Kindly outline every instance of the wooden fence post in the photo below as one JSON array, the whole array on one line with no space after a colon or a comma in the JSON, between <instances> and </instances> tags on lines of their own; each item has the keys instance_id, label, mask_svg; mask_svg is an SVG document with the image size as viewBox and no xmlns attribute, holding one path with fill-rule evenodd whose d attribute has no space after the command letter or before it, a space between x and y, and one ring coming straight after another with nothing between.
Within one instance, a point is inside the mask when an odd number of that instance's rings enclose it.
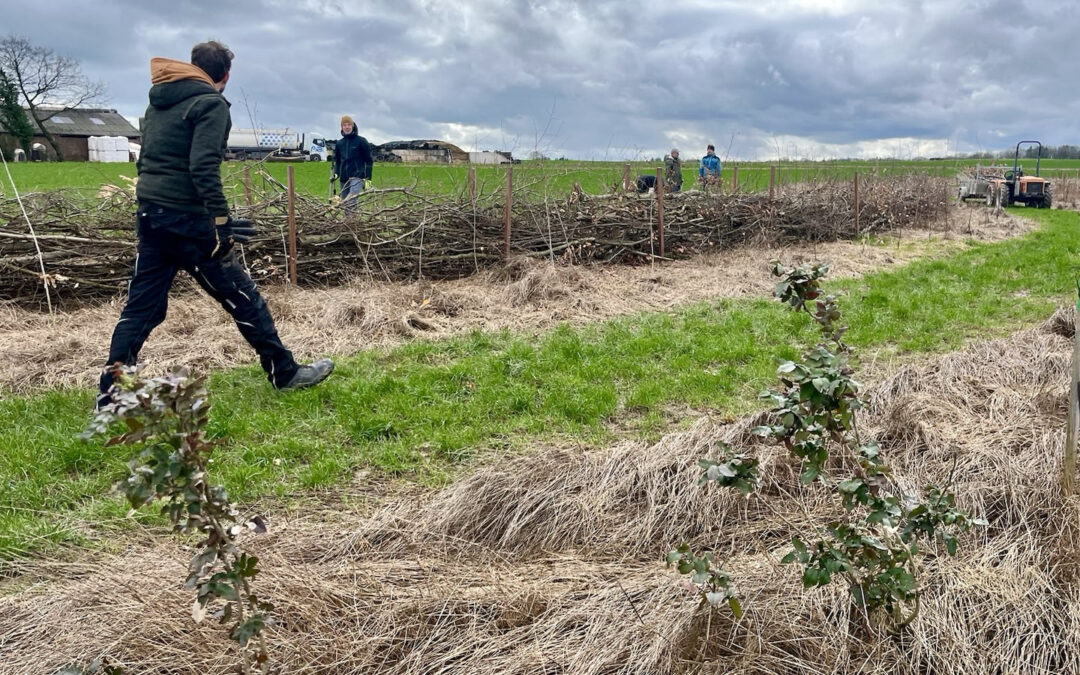
<instances>
[{"instance_id":1,"label":"wooden fence post","mask_svg":"<svg viewBox=\"0 0 1080 675\"><path fill-rule=\"evenodd\" d=\"M509 259L510 253L511 222L512 202L513 197L512 190L512 165L508 165L506 172L506 190L504 212L504 256Z\"/></svg>"},{"instance_id":2,"label":"wooden fence post","mask_svg":"<svg viewBox=\"0 0 1080 675\"><path fill-rule=\"evenodd\" d=\"M1078 301L1073 313L1074 332L1070 382L1069 405L1067 420L1067 432L1064 450L1061 484L1064 496L1069 497L1075 493L1075 481L1077 466L1077 435L1080 424L1080 280L1077 285Z\"/></svg>"},{"instance_id":3,"label":"wooden fence post","mask_svg":"<svg viewBox=\"0 0 1080 675\"><path fill-rule=\"evenodd\" d=\"M860 231L859 214L860 210L859 197L859 187L858 172L855 170L853 179L854 191L854 212L855 236L858 237Z\"/></svg>"},{"instance_id":4,"label":"wooden fence post","mask_svg":"<svg viewBox=\"0 0 1080 675\"><path fill-rule=\"evenodd\" d=\"M738 191L738 165L733 165L732 175L731 182L731 188L733 193Z\"/></svg>"},{"instance_id":5,"label":"wooden fence post","mask_svg":"<svg viewBox=\"0 0 1080 675\"><path fill-rule=\"evenodd\" d=\"M631 189L631 165L628 163L624 165L623 170L622 187L623 191L627 191Z\"/></svg>"},{"instance_id":6,"label":"wooden fence post","mask_svg":"<svg viewBox=\"0 0 1080 675\"><path fill-rule=\"evenodd\" d=\"M951 231L951 216L952 206L950 202L950 191L946 183L943 180L942 184L943 188L943 200L945 204L946 221L945 226L945 238L948 239Z\"/></svg>"},{"instance_id":7,"label":"wooden fence post","mask_svg":"<svg viewBox=\"0 0 1080 675\"><path fill-rule=\"evenodd\" d=\"M287 255L287 270L290 283L295 286L297 282L297 254L295 208L295 196L294 167L290 164L287 168L287 181L288 191L287 204L288 226Z\"/></svg>"},{"instance_id":8,"label":"wooden fence post","mask_svg":"<svg viewBox=\"0 0 1080 675\"><path fill-rule=\"evenodd\" d=\"M244 166L242 174L243 185L244 189L245 205L250 208L252 206L251 185L250 169L248 166Z\"/></svg>"},{"instance_id":9,"label":"wooden fence post","mask_svg":"<svg viewBox=\"0 0 1080 675\"><path fill-rule=\"evenodd\" d=\"M664 230L664 193L665 189L664 178L664 169L661 167L657 167L655 189L657 205L657 222L658 236L659 254L662 258L665 253Z\"/></svg>"}]
</instances>

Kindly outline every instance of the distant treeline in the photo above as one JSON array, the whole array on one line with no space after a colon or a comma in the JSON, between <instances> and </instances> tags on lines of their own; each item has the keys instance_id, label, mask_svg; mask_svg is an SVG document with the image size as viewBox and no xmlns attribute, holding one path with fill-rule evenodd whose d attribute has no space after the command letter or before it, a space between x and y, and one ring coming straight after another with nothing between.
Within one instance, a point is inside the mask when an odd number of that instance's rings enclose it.
<instances>
[{"instance_id":1,"label":"distant treeline","mask_svg":"<svg viewBox=\"0 0 1080 675\"><path fill-rule=\"evenodd\" d=\"M1080 145L1067 145L1053 146L1045 145L1042 149L1042 159L1080 159ZM1015 152L1015 148L993 152L980 152L957 156L962 158L973 159L989 159L1012 158ZM1021 158L1036 158L1038 151L1038 146L1031 145L1021 149Z\"/></svg>"}]
</instances>

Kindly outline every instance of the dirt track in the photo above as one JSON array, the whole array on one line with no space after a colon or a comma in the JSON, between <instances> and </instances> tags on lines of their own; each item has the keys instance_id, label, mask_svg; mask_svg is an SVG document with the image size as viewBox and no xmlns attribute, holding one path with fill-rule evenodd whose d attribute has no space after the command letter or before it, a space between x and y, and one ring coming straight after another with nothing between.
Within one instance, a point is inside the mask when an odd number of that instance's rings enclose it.
<instances>
[{"instance_id":1,"label":"dirt track","mask_svg":"<svg viewBox=\"0 0 1080 675\"><path fill-rule=\"evenodd\" d=\"M439 337L477 330L543 331L560 322L583 323L649 310L665 310L709 298L769 295L773 286L767 263L776 257L788 261L833 261L832 278L853 276L962 248L970 240L994 241L1030 231L1031 221L998 214L982 207L953 208L949 222L901 233L902 240L873 245L842 242L771 249L738 249L655 266L567 267L522 258L504 269L462 280L446 282L364 283L319 290L270 287L264 290L285 343L301 358L349 354L376 346L389 346L420 337ZM106 304L52 317L0 304L0 350L0 396L60 387L91 387L95 381L123 300L117 299ZM151 373L170 365L187 365L198 370L220 369L256 361L225 313L200 292L174 293L167 320L152 334L140 357Z\"/></svg>"}]
</instances>

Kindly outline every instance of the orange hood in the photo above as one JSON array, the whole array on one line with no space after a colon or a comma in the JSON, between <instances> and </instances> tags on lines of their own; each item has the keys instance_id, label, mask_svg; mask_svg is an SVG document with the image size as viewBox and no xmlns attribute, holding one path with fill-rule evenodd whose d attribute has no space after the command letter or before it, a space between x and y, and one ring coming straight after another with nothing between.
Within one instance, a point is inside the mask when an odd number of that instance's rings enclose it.
<instances>
[{"instance_id":1,"label":"orange hood","mask_svg":"<svg viewBox=\"0 0 1080 675\"><path fill-rule=\"evenodd\" d=\"M191 63L160 57L153 57L150 62L151 84L159 84L188 79L193 79L201 81L211 86L215 86L215 84L206 72Z\"/></svg>"}]
</instances>

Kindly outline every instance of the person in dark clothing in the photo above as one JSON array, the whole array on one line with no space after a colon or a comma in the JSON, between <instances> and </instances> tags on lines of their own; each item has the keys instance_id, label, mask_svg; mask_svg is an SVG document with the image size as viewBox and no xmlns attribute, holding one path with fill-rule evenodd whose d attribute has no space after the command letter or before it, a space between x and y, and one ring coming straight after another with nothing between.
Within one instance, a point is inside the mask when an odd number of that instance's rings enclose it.
<instances>
[{"instance_id":1,"label":"person in dark clothing","mask_svg":"<svg viewBox=\"0 0 1080 675\"><path fill-rule=\"evenodd\" d=\"M337 141L334 152L334 177L340 180L341 187L340 198L349 207L359 192L364 190L365 181L371 181L374 159L372 146L365 137L359 135L355 124L349 115L344 115L341 119L341 139Z\"/></svg>"},{"instance_id":2,"label":"person in dark clothing","mask_svg":"<svg viewBox=\"0 0 1080 675\"><path fill-rule=\"evenodd\" d=\"M665 191L669 193L676 193L681 190L682 180L683 182L680 155L678 149L673 148L668 156L664 160L665 169L664 173L665 179Z\"/></svg>"},{"instance_id":3,"label":"person in dark clothing","mask_svg":"<svg viewBox=\"0 0 1080 675\"><path fill-rule=\"evenodd\" d=\"M646 193L651 189L655 188L656 179L655 175L646 174L638 177L635 182L636 192L641 193Z\"/></svg>"},{"instance_id":4,"label":"person in dark clothing","mask_svg":"<svg viewBox=\"0 0 1080 675\"><path fill-rule=\"evenodd\" d=\"M108 359L99 383L98 408L110 403L114 364L135 365L140 350L153 329L165 319L170 286L179 269L185 271L231 315L244 338L254 347L271 384L279 390L298 389L318 384L333 371L333 362L324 358L310 365L299 365L280 340L266 304L250 277L231 252L234 244L246 242L256 232L251 221L231 218L220 178L220 169L231 124L228 103L222 94L229 77L233 54L222 44L210 41L194 46L190 63L161 58L151 59L150 103L144 117L142 150L137 165L137 252L126 303L112 336Z\"/></svg>"}]
</instances>

